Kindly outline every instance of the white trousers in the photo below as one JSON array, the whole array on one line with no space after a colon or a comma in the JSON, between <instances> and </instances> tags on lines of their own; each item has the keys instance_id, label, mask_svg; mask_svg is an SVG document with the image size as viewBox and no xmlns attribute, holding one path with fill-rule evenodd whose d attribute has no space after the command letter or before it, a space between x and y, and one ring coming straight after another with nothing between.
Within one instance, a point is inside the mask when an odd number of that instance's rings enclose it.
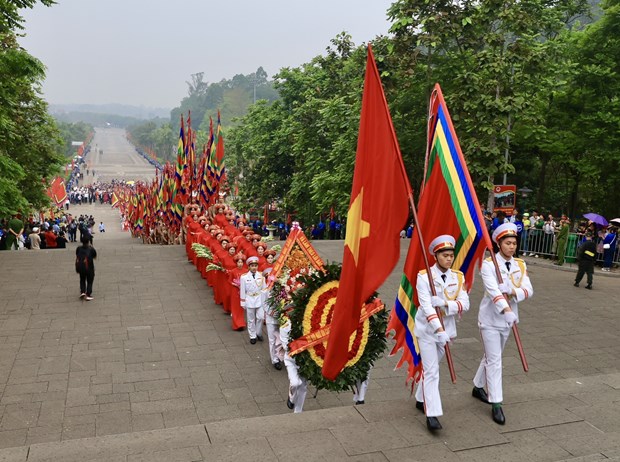
<instances>
[{"instance_id":1,"label":"white trousers","mask_svg":"<svg viewBox=\"0 0 620 462\"><path fill-rule=\"evenodd\" d=\"M481 328L480 330L484 351L484 355L473 380L474 386L481 388L487 386L487 392L490 403L503 403L502 376L502 354L507 340L510 334L510 328L503 329L491 328Z\"/></svg>"},{"instance_id":2,"label":"white trousers","mask_svg":"<svg viewBox=\"0 0 620 462\"><path fill-rule=\"evenodd\" d=\"M358 380L356 383L356 392L354 392L353 400L354 402L361 401L365 401L365 397L368 387L369 382L369 378L370 372L365 380L363 381Z\"/></svg>"},{"instance_id":3,"label":"white trousers","mask_svg":"<svg viewBox=\"0 0 620 462\"><path fill-rule=\"evenodd\" d=\"M265 313L262 307L256 308L246 308L247 326L248 332L250 339L254 339L258 336L262 336L262 332Z\"/></svg>"},{"instance_id":4,"label":"white trousers","mask_svg":"<svg viewBox=\"0 0 620 462\"><path fill-rule=\"evenodd\" d=\"M294 405L294 413L300 413L302 412L307 392L307 380L299 375L298 370L299 369L295 362L295 360L287 357L284 360L289 380L289 399Z\"/></svg>"},{"instance_id":5,"label":"white trousers","mask_svg":"<svg viewBox=\"0 0 620 462\"><path fill-rule=\"evenodd\" d=\"M439 365L445 354L445 348L437 343L433 340L419 337L418 342L423 368L423 376L417 386L415 397L417 401L425 403L425 413L427 417L437 417L443 415L442 405L439 390Z\"/></svg>"},{"instance_id":6,"label":"white trousers","mask_svg":"<svg viewBox=\"0 0 620 462\"><path fill-rule=\"evenodd\" d=\"M272 364L275 364L281 361L280 351L282 351L280 336L279 331L279 324L270 322L266 322L268 338L270 356Z\"/></svg>"}]
</instances>

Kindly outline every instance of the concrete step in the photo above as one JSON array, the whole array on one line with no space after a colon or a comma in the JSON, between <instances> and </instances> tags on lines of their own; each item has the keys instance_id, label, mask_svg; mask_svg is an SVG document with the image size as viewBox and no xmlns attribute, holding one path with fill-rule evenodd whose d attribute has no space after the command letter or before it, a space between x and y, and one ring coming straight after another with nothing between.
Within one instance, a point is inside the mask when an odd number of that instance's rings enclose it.
<instances>
[{"instance_id":1,"label":"concrete step","mask_svg":"<svg viewBox=\"0 0 620 462\"><path fill-rule=\"evenodd\" d=\"M0 462L50 462L55 461L70 462L95 461L118 462L158 461L177 462L208 460L231 460L273 461L286 456L286 445L279 449L278 442L284 443L292 434L325 435L325 441L315 440L295 437L301 457L310 454L317 459L319 454L334 455L336 459L348 457L345 451L329 433L328 428L336 429L368 424L354 406L305 412L300 414L289 414L229 420L205 424L88 438L67 440L59 442L39 443L0 450ZM304 441L311 441L312 448L304 445Z\"/></svg>"}]
</instances>

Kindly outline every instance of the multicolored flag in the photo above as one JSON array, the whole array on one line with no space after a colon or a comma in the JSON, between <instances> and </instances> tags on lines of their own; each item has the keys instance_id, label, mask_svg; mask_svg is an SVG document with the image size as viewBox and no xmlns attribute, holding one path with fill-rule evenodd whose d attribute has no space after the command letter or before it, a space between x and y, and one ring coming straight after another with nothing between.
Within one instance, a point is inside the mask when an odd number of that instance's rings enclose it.
<instances>
[{"instance_id":1,"label":"multicolored flag","mask_svg":"<svg viewBox=\"0 0 620 462\"><path fill-rule=\"evenodd\" d=\"M436 237L442 234L449 234L455 237L456 244L453 268L464 273L466 286L469 291L473 280L475 269L479 268L486 249L491 245L474 187L440 88L437 83L431 97L431 115L429 125L429 142L424 185L420 196L417 210L418 222L422 224L422 233L427 244ZM391 353L393 355L402 350L397 368L408 362L407 383L411 380L417 381L422 371L419 348L413 332L418 303L415 287L418 271L425 269L424 254L428 249L422 248L418 235L414 232L411 241L400 286L387 328L388 333L393 332L396 343ZM429 255L429 261L433 261L433 256Z\"/></svg>"},{"instance_id":2,"label":"multicolored flag","mask_svg":"<svg viewBox=\"0 0 620 462\"><path fill-rule=\"evenodd\" d=\"M331 326L322 373L327 379L334 380L348 363L349 338L358 328L362 306L384 281L397 263L400 253L400 231L405 225L408 215L408 197L411 190L407 179L389 111L372 51L369 44L355 166L349 210L341 276Z\"/></svg>"}]
</instances>

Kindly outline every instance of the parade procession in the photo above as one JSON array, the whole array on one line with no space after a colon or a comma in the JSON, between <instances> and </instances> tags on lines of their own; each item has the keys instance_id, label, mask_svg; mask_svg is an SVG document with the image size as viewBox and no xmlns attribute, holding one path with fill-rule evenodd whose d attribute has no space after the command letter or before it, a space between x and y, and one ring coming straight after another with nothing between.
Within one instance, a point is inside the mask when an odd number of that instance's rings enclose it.
<instances>
[{"instance_id":1,"label":"parade procession","mask_svg":"<svg viewBox=\"0 0 620 462\"><path fill-rule=\"evenodd\" d=\"M285 369L289 378L288 409L301 413L310 385L315 395L322 389L353 393L353 404L364 405L373 366L392 342L391 355L398 356L398 368L406 364L403 385L411 388L416 408L425 415L427 431L434 433L444 429L440 419L444 414L440 390L440 370L444 357L452 382L457 382L451 347L458 348L457 323L474 323L477 310L483 357L472 381L471 396L487 405L489 418L499 425L505 425L502 386L502 355L509 337L514 336L525 373L529 369L518 331L519 315L518 304L531 298L534 293L524 260L515 257L517 228L513 223L503 223L490 236L439 84L435 86L430 103L427 167L416 207L372 51L369 44L358 143L342 264L324 263L298 222L292 222L284 245L275 245L250 224L248 214L234 209L227 199L228 188L224 163L224 141L219 119L200 158L195 153L190 118L181 124L176 167L164 165L151 185L119 186L113 193L114 206L120 208L124 227L147 244L183 243L188 258L212 291L213 300L230 318L229 328L246 336L250 346L266 342L271 363L277 371ZM414 229L393 309L375 293L395 267L400 255L400 232L412 216ZM485 294L481 301L470 301L469 293L479 270Z\"/></svg>"}]
</instances>

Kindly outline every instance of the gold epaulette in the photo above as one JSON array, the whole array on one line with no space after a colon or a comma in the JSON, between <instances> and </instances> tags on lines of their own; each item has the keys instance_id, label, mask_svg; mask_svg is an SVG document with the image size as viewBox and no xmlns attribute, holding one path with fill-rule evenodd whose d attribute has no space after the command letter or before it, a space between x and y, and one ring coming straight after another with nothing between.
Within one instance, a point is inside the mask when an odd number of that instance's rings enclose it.
<instances>
[{"instance_id":1,"label":"gold epaulette","mask_svg":"<svg viewBox=\"0 0 620 462\"><path fill-rule=\"evenodd\" d=\"M452 272L458 275L463 275L462 271L458 270L452 270Z\"/></svg>"},{"instance_id":2,"label":"gold epaulette","mask_svg":"<svg viewBox=\"0 0 620 462\"><path fill-rule=\"evenodd\" d=\"M427 273L427 270L425 269L421 269L423 270L420 270L418 274L421 274L422 275Z\"/></svg>"},{"instance_id":3,"label":"gold epaulette","mask_svg":"<svg viewBox=\"0 0 620 462\"><path fill-rule=\"evenodd\" d=\"M518 262L524 263L524 260L520 258L514 258L515 261Z\"/></svg>"},{"instance_id":4,"label":"gold epaulette","mask_svg":"<svg viewBox=\"0 0 620 462\"><path fill-rule=\"evenodd\" d=\"M486 261L490 261L488 262L492 261L492 257L488 257L484 260Z\"/></svg>"}]
</instances>

